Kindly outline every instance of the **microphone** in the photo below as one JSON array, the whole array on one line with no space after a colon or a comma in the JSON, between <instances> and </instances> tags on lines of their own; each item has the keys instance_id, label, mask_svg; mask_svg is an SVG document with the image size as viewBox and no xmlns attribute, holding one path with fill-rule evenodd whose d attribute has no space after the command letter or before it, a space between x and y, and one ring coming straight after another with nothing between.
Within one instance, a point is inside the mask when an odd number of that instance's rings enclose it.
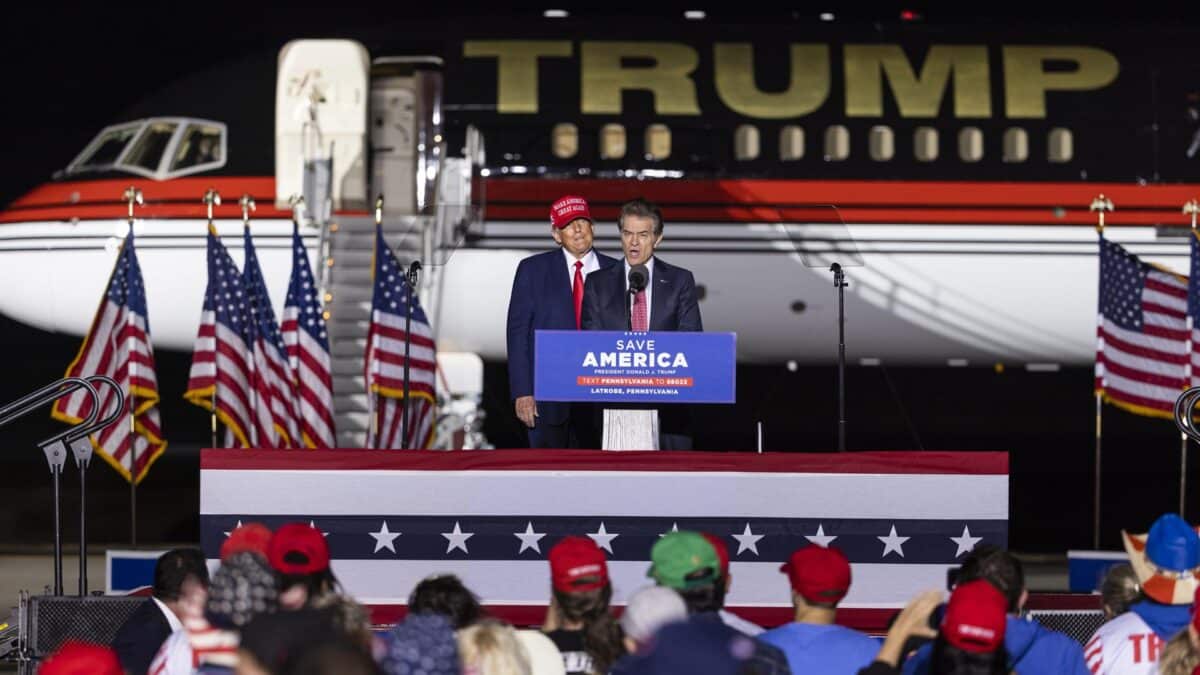
<instances>
[{"instance_id":1,"label":"microphone","mask_svg":"<svg viewBox=\"0 0 1200 675\"><path fill-rule=\"evenodd\" d=\"M643 264L632 265L628 274L629 288L629 293L634 294L645 289L648 281L649 275L647 267Z\"/></svg>"}]
</instances>

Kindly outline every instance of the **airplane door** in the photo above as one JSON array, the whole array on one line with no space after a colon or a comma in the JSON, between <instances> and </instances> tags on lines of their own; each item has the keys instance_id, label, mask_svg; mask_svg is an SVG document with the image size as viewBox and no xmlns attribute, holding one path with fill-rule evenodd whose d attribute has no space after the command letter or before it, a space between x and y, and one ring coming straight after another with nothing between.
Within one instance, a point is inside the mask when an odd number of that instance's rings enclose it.
<instances>
[{"instance_id":1,"label":"airplane door","mask_svg":"<svg viewBox=\"0 0 1200 675\"><path fill-rule=\"evenodd\" d=\"M370 101L370 138L372 162L371 181L373 195L385 195L385 212L392 214L412 214L416 208L417 107L414 77L387 77L373 80Z\"/></svg>"}]
</instances>

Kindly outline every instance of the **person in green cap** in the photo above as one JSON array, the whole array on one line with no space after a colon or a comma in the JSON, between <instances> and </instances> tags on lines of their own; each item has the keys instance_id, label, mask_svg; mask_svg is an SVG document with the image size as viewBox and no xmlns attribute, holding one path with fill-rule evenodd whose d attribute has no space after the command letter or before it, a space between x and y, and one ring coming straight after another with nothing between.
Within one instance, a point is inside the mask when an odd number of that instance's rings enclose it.
<instances>
[{"instance_id":1,"label":"person in green cap","mask_svg":"<svg viewBox=\"0 0 1200 675\"><path fill-rule=\"evenodd\" d=\"M738 630L725 624L718 613L725 603L726 584L719 556L711 543L701 533L690 531L679 531L666 534L651 549L651 565L647 573L658 585L674 589L683 598L689 614L689 621L718 624L730 637L742 635ZM753 657L758 673L778 675L791 672L784 654L777 647L752 638L755 648Z\"/></svg>"}]
</instances>

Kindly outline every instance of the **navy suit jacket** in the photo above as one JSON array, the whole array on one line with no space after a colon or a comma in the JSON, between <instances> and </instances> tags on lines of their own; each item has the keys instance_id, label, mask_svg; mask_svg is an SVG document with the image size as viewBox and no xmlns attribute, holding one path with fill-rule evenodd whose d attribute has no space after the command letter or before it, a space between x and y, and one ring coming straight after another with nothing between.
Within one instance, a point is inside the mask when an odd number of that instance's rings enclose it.
<instances>
[{"instance_id":1,"label":"navy suit jacket","mask_svg":"<svg viewBox=\"0 0 1200 675\"><path fill-rule=\"evenodd\" d=\"M533 395L535 330L572 330L576 328L571 279L561 247L523 259L518 266L510 299L507 321L507 350L511 399ZM569 414L569 404L550 402L538 402L538 419L549 424L564 424ZM608 268L615 266L618 260L595 250L600 269L588 275L585 281L585 293L593 278Z\"/></svg>"},{"instance_id":2,"label":"navy suit jacket","mask_svg":"<svg viewBox=\"0 0 1200 675\"><path fill-rule=\"evenodd\" d=\"M703 332L702 321L697 299L694 276L689 270L669 264L655 256L651 282L652 286L649 331L680 331ZM630 331L630 318L624 264L618 263L607 269L598 271L589 276L585 288L581 326L586 330Z\"/></svg>"},{"instance_id":3,"label":"navy suit jacket","mask_svg":"<svg viewBox=\"0 0 1200 675\"><path fill-rule=\"evenodd\" d=\"M170 624L162 611L153 600L147 599L143 604L139 605L117 632L112 645L124 670L135 675L140 675L146 673L154 657L163 643L171 634Z\"/></svg>"}]
</instances>

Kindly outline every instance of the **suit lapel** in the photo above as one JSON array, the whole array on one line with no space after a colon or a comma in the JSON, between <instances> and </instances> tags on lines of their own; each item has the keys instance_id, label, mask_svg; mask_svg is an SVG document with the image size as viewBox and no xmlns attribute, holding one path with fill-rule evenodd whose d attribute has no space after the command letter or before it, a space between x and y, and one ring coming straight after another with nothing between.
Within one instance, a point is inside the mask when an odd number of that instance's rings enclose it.
<instances>
[{"instance_id":1,"label":"suit lapel","mask_svg":"<svg viewBox=\"0 0 1200 675\"><path fill-rule=\"evenodd\" d=\"M551 259L550 267L547 271L546 282L547 288L543 291L551 298L553 303L557 305L571 317L573 327L574 308L572 294L572 280L568 274L564 254L559 250Z\"/></svg>"},{"instance_id":2,"label":"suit lapel","mask_svg":"<svg viewBox=\"0 0 1200 675\"><path fill-rule=\"evenodd\" d=\"M670 267L656 257L652 281L650 330L663 330L665 326L668 297L672 290L672 277Z\"/></svg>"}]
</instances>

